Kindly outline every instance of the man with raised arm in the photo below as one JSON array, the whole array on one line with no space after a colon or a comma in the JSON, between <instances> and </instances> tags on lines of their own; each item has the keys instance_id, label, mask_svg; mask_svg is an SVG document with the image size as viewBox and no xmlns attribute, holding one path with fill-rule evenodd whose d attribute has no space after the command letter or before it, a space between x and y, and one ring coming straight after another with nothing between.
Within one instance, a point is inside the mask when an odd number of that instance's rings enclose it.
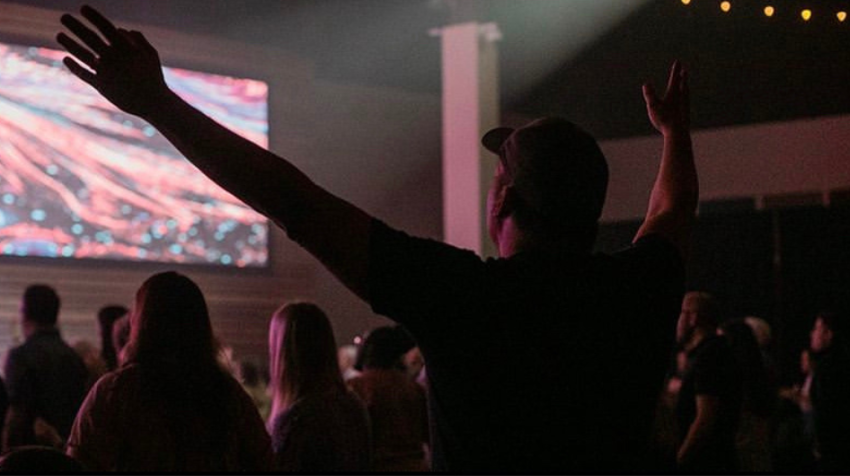
<instances>
[{"instance_id":1,"label":"man with raised arm","mask_svg":"<svg viewBox=\"0 0 850 476\"><path fill-rule=\"evenodd\" d=\"M90 7L81 12L99 34L68 14L61 21L79 40L60 32L57 40L75 57L64 60L71 71L120 108L148 120L206 175L278 224L378 313L405 325L416 338L427 364L434 469L460 472L641 471L656 399L665 373L684 287L684 259L698 195L689 134L686 75L678 63L674 63L665 95L659 98L649 86L644 89L650 120L664 137L664 152L645 221L630 248L614 255L590 254L607 188L607 164L593 137L564 119L546 118L516 130L498 128L485 135L482 143L500 157L487 202L488 228L501 257L483 261L474 253L397 231L316 185L292 164L225 129L176 96L164 82L157 52L140 33L119 29Z\"/></svg>"}]
</instances>

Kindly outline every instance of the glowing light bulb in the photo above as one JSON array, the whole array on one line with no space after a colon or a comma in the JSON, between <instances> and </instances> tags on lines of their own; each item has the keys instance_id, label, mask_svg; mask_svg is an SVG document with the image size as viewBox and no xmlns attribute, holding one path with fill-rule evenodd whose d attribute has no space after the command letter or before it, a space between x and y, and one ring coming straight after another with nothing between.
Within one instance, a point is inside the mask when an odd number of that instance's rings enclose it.
<instances>
[{"instance_id":1,"label":"glowing light bulb","mask_svg":"<svg viewBox=\"0 0 850 476\"><path fill-rule=\"evenodd\" d=\"M808 9L805 9L801 11L801 16L804 21L808 21L811 19L812 15L812 11Z\"/></svg>"},{"instance_id":2,"label":"glowing light bulb","mask_svg":"<svg viewBox=\"0 0 850 476\"><path fill-rule=\"evenodd\" d=\"M837 12L836 16L839 22L843 22L846 20L847 16L847 12L843 11L838 11L840 12Z\"/></svg>"},{"instance_id":3,"label":"glowing light bulb","mask_svg":"<svg viewBox=\"0 0 850 476\"><path fill-rule=\"evenodd\" d=\"M729 12L731 9L731 2L727 1L723 1L722 3L721 1L720 7L723 12Z\"/></svg>"},{"instance_id":4,"label":"glowing light bulb","mask_svg":"<svg viewBox=\"0 0 850 476\"><path fill-rule=\"evenodd\" d=\"M775 11L774 7L769 5L764 8L764 13L767 17L771 17L774 15Z\"/></svg>"},{"instance_id":5,"label":"glowing light bulb","mask_svg":"<svg viewBox=\"0 0 850 476\"><path fill-rule=\"evenodd\" d=\"M681 3L685 5L689 5L691 2L691 0L681 0Z\"/></svg>"}]
</instances>

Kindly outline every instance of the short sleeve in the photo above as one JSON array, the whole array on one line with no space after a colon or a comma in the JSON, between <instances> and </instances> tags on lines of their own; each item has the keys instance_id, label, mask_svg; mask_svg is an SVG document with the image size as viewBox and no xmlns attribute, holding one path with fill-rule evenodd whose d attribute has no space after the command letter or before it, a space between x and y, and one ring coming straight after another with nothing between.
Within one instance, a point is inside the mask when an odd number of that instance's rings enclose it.
<instances>
[{"instance_id":1,"label":"short sleeve","mask_svg":"<svg viewBox=\"0 0 850 476\"><path fill-rule=\"evenodd\" d=\"M485 265L475 253L432 240L412 237L402 232L392 229L378 220L373 220L371 227L369 257L369 297L373 311L406 325L415 332L418 323L424 319L430 322L449 316L468 303L480 302L484 280Z\"/></svg>"},{"instance_id":2,"label":"short sleeve","mask_svg":"<svg viewBox=\"0 0 850 476\"><path fill-rule=\"evenodd\" d=\"M665 284L684 289L685 273L684 262L679 251L673 243L659 234L652 234L642 237L628 248L613 255L617 258L627 262L633 270L633 275L644 282L660 284Z\"/></svg>"}]
</instances>

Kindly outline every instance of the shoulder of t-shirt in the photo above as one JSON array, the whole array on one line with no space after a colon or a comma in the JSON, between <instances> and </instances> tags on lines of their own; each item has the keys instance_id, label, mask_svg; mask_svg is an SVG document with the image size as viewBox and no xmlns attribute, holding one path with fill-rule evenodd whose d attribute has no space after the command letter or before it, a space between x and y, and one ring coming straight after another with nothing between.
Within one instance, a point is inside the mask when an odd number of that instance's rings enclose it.
<instances>
[{"instance_id":1,"label":"shoulder of t-shirt","mask_svg":"<svg viewBox=\"0 0 850 476\"><path fill-rule=\"evenodd\" d=\"M382 244L388 241L396 242L403 241L409 241L420 246L429 246L452 249L461 253L467 253L471 256L476 256L474 252L454 246L433 238L415 236L401 230L392 227L377 218L372 218L370 232L370 246L377 243Z\"/></svg>"},{"instance_id":2,"label":"shoulder of t-shirt","mask_svg":"<svg viewBox=\"0 0 850 476\"><path fill-rule=\"evenodd\" d=\"M117 388L135 387L139 385L140 381L140 370L138 364L129 364L108 372L98 379L91 390L107 390L111 391Z\"/></svg>"},{"instance_id":3,"label":"shoulder of t-shirt","mask_svg":"<svg viewBox=\"0 0 850 476\"><path fill-rule=\"evenodd\" d=\"M634 261L644 263L657 263L670 269L674 269L683 274L685 264L682 256L678 248L667 238L660 234L653 233L640 238L629 246L621 250L611 254L610 257L615 260L621 260Z\"/></svg>"},{"instance_id":4,"label":"shoulder of t-shirt","mask_svg":"<svg viewBox=\"0 0 850 476\"><path fill-rule=\"evenodd\" d=\"M630 250L640 250L647 249L656 250L660 253L665 253L673 255L680 256L677 247L670 239L659 233L651 233L641 237L626 248L614 254L626 252Z\"/></svg>"}]
</instances>

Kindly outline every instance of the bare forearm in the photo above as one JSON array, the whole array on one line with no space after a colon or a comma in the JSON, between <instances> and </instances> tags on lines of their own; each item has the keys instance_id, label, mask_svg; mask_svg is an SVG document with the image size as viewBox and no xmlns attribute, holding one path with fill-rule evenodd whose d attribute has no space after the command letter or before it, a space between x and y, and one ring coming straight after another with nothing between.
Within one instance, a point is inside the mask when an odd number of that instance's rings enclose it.
<instances>
[{"instance_id":1,"label":"bare forearm","mask_svg":"<svg viewBox=\"0 0 850 476\"><path fill-rule=\"evenodd\" d=\"M705 418L697 418L691 425L685 439L679 449L677 455L677 462L681 465L687 465L698 452L710 435L713 430L713 422Z\"/></svg>"},{"instance_id":2,"label":"bare forearm","mask_svg":"<svg viewBox=\"0 0 850 476\"><path fill-rule=\"evenodd\" d=\"M664 148L658 174L651 193L647 216L649 217L669 213L686 217L693 216L698 202L699 188L690 135L686 130L664 133Z\"/></svg>"},{"instance_id":3,"label":"bare forearm","mask_svg":"<svg viewBox=\"0 0 850 476\"><path fill-rule=\"evenodd\" d=\"M677 246L683 258L687 257L691 232L695 218L695 213L699 193L697 176L689 133L685 131L676 133L664 132L664 147L657 177L651 195L644 223L636 235L635 240L649 234L656 233L664 236Z\"/></svg>"}]
</instances>

